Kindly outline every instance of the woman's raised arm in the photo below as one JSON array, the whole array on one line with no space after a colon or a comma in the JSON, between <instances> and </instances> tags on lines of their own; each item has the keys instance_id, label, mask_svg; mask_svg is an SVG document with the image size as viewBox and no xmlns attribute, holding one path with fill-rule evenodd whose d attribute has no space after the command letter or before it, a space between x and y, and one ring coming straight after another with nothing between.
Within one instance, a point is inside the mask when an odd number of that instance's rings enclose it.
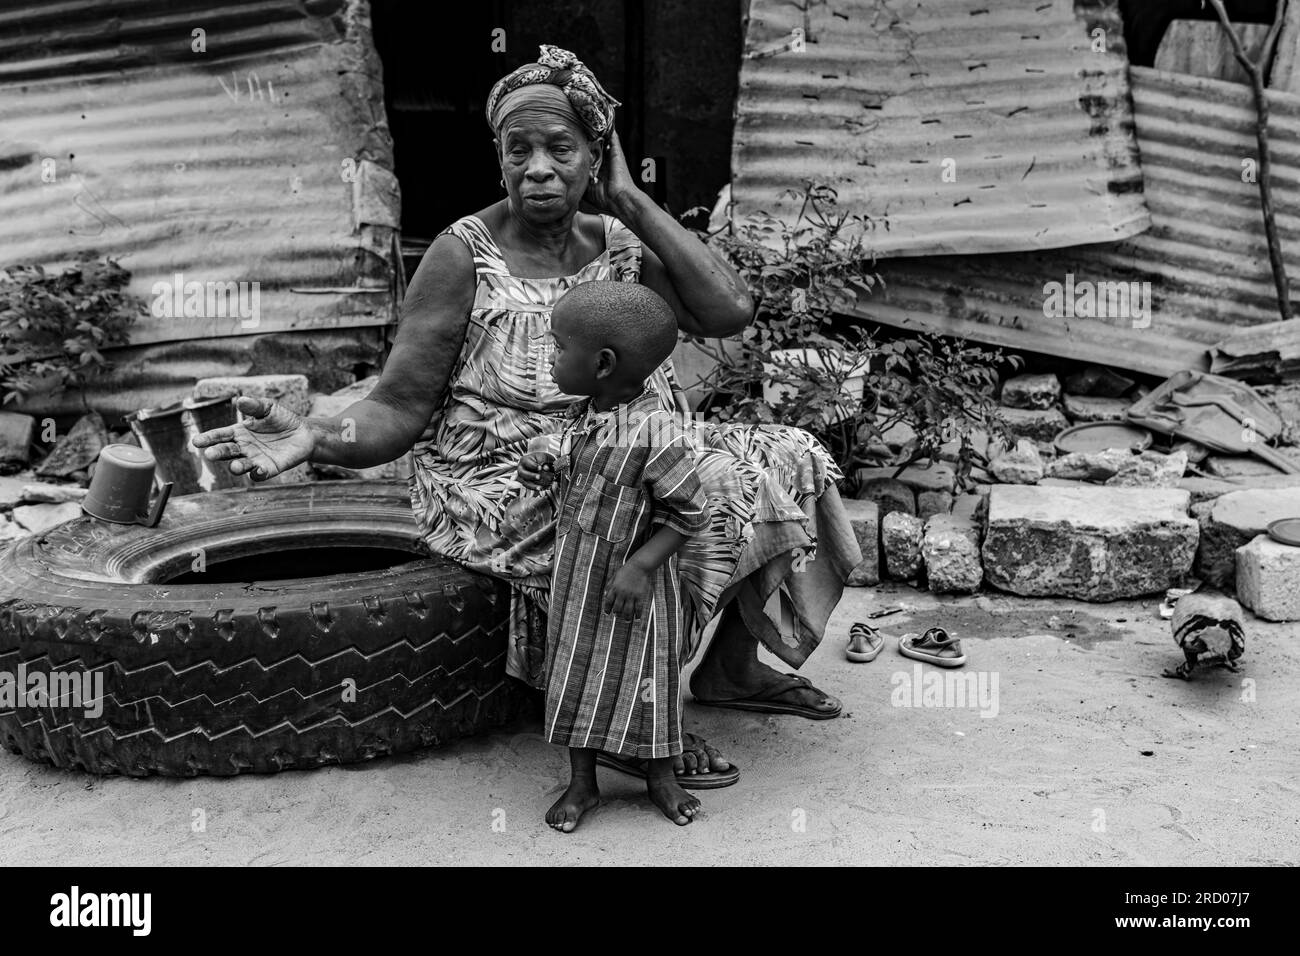
<instances>
[{"instance_id":1,"label":"woman's raised arm","mask_svg":"<svg viewBox=\"0 0 1300 956\"><path fill-rule=\"evenodd\" d=\"M641 282L665 298L673 309L683 332L706 337L725 337L739 333L753 320L754 305L744 281L716 251L708 247L634 184L616 134L612 138L597 184L587 193L591 203L621 220L642 242Z\"/></svg>"}]
</instances>

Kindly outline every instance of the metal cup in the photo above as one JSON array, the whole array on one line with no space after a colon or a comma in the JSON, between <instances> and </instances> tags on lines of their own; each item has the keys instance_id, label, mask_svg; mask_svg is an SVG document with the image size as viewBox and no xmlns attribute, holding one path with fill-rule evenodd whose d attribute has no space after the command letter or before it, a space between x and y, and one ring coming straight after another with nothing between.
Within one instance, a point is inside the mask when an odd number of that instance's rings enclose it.
<instances>
[{"instance_id":1,"label":"metal cup","mask_svg":"<svg viewBox=\"0 0 1300 956\"><path fill-rule=\"evenodd\" d=\"M148 506L156 467L155 457L148 451L133 445L111 444L102 448L87 495L82 501L82 510L93 517L110 522L155 527L159 522L172 489L172 482L167 482L162 486L152 509Z\"/></svg>"}]
</instances>

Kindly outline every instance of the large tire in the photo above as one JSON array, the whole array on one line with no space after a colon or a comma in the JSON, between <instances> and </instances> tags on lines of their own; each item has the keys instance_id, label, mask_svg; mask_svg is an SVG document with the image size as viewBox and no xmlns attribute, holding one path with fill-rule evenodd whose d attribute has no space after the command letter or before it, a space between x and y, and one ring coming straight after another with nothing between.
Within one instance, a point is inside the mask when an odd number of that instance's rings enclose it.
<instances>
[{"instance_id":1,"label":"large tire","mask_svg":"<svg viewBox=\"0 0 1300 956\"><path fill-rule=\"evenodd\" d=\"M184 775L266 772L352 762L440 743L504 723L516 716L529 694L504 673L509 595L504 583L427 555L416 528L405 483L342 481L237 489L172 499L160 527L114 526L84 516L18 543L0 558L0 673L91 674L90 685L102 678L102 713L88 700L47 701L22 694L9 709L0 701L0 739L11 751L58 766L100 773ZM223 562L258 554L289 562L368 553L355 548L385 548L409 552L411 561L376 570L252 583L164 583L192 570L199 548L213 577Z\"/></svg>"}]
</instances>

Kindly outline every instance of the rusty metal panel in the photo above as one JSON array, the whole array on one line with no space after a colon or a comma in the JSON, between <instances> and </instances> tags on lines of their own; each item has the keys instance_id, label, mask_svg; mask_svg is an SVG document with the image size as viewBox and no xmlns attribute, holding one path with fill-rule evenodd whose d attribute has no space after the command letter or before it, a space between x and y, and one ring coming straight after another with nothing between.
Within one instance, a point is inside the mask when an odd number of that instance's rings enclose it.
<instances>
[{"instance_id":1,"label":"rusty metal panel","mask_svg":"<svg viewBox=\"0 0 1300 956\"><path fill-rule=\"evenodd\" d=\"M1052 248L1128 237L1149 227L1132 129L1122 35L1113 3L1062 0L902 0L887 5L876 0L751 0L733 149L733 212L742 215L762 209L787 219L796 216L797 203L779 194L812 178L837 188L842 208L871 217L866 243L879 256L973 253ZM792 37L803 30L802 53Z\"/></svg>"},{"instance_id":2,"label":"rusty metal panel","mask_svg":"<svg viewBox=\"0 0 1300 956\"><path fill-rule=\"evenodd\" d=\"M342 3L174 4L142 0L34 3L0 17L0 261L62 264L84 251L115 256L132 274L130 290L154 307L131 331L131 346L260 334L384 325L396 319L398 192L383 105L380 68L371 43L365 0ZM258 314L185 314L187 283L256 283ZM207 54L191 52L191 28L206 29ZM183 314L168 315L167 304L179 302Z\"/></svg>"},{"instance_id":3,"label":"rusty metal panel","mask_svg":"<svg viewBox=\"0 0 1300 956\"><path fill-rule=\"evenodd\" d=\"M1032 253L899 259L880 263L888 287L860 304L860 314L890 325L961 335L979 341L1102 363L1165 376L1184 368L1208 369L1208 348L1238 329L1276 321L1279 317L1264 237L1257 185L1246 174L1258 154L1254 134L1255 112L1250 89L1244 85L1135 67L1131 78L1146 195L1153 223L1150 231L1123 241ZM1294 297L1300 270L1300 96L1271 90L1269 96L1273 199ZM1068 274L1077 282L1150 282L1151 312L1147 323L1122 318L1050 318L1044 315L1045 283L1065 281Z\"/></svg>"}]
</instances>

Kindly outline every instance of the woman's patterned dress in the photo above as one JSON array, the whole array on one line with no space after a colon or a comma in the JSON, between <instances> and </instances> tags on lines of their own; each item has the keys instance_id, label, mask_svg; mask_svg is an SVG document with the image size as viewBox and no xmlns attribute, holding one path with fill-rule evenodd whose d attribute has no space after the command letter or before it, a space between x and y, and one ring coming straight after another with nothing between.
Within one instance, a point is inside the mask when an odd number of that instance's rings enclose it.
<instances>
[{"instance_id":1,"label":"woman's patterned dress","mask_svg":"<svg viewBox=\"0 0 1300 956\"><path fill-rule=\"evenodd\" d=\"M616 219L604 215L606 251L573 276L546 278L512 277L491 234L479 218L468 215L445 230L466 243L476 264L476 289L466 336L446 397L414 451L415 471L410 484L414 511L430 549L472 569L506 579L513 585L508 672L534 686L542 686L546 613L553 556L556 505L554 493L529 493L514 479L518 462L533 438L558 435L574 397L559 393L550 377L550 313L556 301L572 286L592 280L639 281L641 246L636 236ZM782 426L718 425L697 421L689 423L711 516L709 527L681 549L680 564L689 652L697 651L705 624L734 597L747 627L778 657L797 668L818 644L849 572L862 558L833 482L842 476L825 450L807 432ZM648 381L666 410L676 410L671 364L667 361Z\"/></svg>"}]
</instances>

